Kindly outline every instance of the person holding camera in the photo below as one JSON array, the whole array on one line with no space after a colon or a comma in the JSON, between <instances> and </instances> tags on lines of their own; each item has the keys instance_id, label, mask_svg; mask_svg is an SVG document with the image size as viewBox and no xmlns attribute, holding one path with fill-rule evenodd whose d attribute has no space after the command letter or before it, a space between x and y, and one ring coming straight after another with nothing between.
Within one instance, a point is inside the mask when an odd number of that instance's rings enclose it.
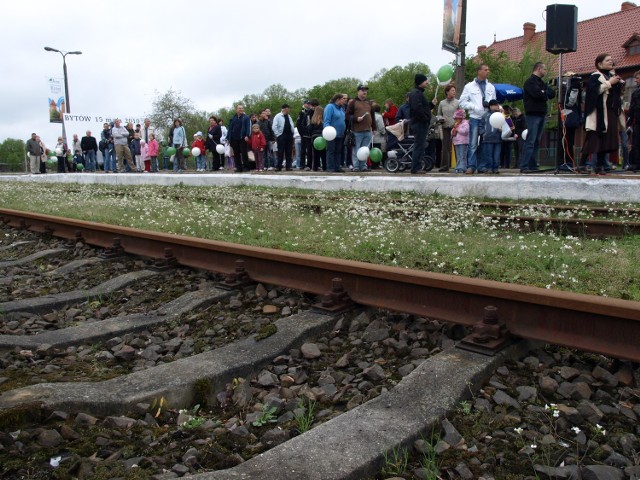
<instances>
[{"instance_id":1,"label":"person holding camera","mask_svg":"<svg viewBox=\"0 0 640 480\"><path fill-rule=\"evenodd\" d=\"M521 173L539 170L536 159L545 124L547 111L548 109L547 104L549 100L555 97L556 93L543 79L546 73L546 65L542 62L535 62L532 74L524 83L524 103L526 122L528 131L528 135L525 141L519 167Z\"/></svg>"},{"instance_id":2,"label":"person holding camera","mask_svg":"<svg viewBox=\"0 0 640 480\"><path fill-rule=\"evenodd\" d=\"M480 63L477 68L476 78L472 81L466 84L460 97L459 102L459 106L469 112L469 146L467 156L467 167L466 174L473 174L477 170L478 158L478 142L484 123L483 119L485 112L489 110L489 101L497 99L495 88L488 80L490 71L488 65Z\"/></svg>"}]
</instances>

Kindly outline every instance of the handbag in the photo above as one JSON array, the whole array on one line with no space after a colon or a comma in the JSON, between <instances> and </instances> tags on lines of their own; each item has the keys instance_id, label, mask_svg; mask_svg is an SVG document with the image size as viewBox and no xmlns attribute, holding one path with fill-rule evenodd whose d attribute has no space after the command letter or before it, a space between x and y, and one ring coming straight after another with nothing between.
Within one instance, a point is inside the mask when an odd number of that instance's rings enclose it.
<instances>
[{"instance_id":1,"label":"handbag","mask_svg":"<svg viewBox=\"0 0 640 480\"><path fill-rule=\"evenodd\" d=\"M253 151L249 150L247 154L249 161L255 161L255 156Z\"/></svg>"}]
</instances>

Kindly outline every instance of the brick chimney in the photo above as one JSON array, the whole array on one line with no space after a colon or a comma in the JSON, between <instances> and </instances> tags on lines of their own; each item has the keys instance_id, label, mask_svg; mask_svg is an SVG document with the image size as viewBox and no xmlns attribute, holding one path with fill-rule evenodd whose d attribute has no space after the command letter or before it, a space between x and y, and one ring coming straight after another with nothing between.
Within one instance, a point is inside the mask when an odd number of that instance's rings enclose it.
<instances>
[{"instance_id":1,"label":"brick chimney","mask_svg":"<svg viewBox=\"0 0 640 480\"><path fill-rule=\"evenodd\" d=\"M477 48L477 52L478 54L488 49L486 45L479 45Z\"/></svg>"},{"instance_id":2,"label":"brick chimney","mask_svg":"<svg viewBox=\"0 0 640 480\"><path fill-rule=\"evenodd\" d=\"M621 4L621 11L626 11L632 9L637 8L637 6L635 3L627 1L626 1Z\"/></svg>"},{"instance_id":3,"label":"brick chimney","mask_svg":"<svg viewBox=\"0 0 640 480\"><path fill-rule=\"evenodd\" d=\"M528 22L527 22L523 24L523 43L526 44L530 42L534 35L535 34L536 26L535 24Z\"/></svg>"}]
</instances>

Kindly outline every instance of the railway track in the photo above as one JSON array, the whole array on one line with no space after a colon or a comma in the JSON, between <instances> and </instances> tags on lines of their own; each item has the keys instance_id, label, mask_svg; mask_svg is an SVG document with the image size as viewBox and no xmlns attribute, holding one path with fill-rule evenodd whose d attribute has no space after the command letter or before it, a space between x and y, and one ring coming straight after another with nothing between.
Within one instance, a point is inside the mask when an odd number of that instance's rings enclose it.
<instances>
[{"instance_id":1,"label":"railway track","mask_svg":"<svg viewBox=\"0 0 640 480\"><path fill-rule=\"evenodd\" d=\"M0 217L6 224L71 240L80 239L90 245L156 259L160 265L176 264L229 275L230 285L240 285L249 281L262 282L325 296L324 308L332 313L347 308L353 303L418 315L463 325L484 327L483 318L488 314L490 324L501 324L499 344L509 335L561 345L640 362L640 352L636 341L640 336L640 305L636 302L446 275L280 251L172 235L8 210L0 210ZM487 345L487 337L469 345L483 350ZM487 307L493 307L489 313L484 312Z\"/></svg>"},{"instance_id":2,"label":"railway track","mask_svg":"<svg viewBox=\"0 0 640 480\"><path fill-rule=\"evenodd\" d=\"M31 322L28 315L13 325L10 340L0 335L0 348L13 348L14 367L23 359L25 370L39 368L36 382L0 384L0 422L11 421L11 415L32 416L48 427L32 430L39 443L57 442L52 430L68 432L64 411L82 413L74 428L93 418L111 429L126 429L127 435L155 439L153 421L169 438L150 441L175 450L180 436L197 446L205 439L185 429L168 428L181 424L177 406L236 400L236 388L247 393L249 375L258 375L251 389L258 399L241 423L232 416L208 428L230 431L264 418L264 412L276 402L286 413L285 400L272 397L274 385L295 388L305 371L317 371L316 384L303 394L308 412L313 402L341 395L340 374L332 370L335 364L357 360L363 392L352 396L343 423L331 421L317 427L319 437L298 436L286 450L305 458L311 468L287 477L273 465L280 465L276 447L257 460L243 463L237 475L259 479L268 471L277 478L311 478L329 452L339 456L347 439L362 435L364 421L378 434L389 431L389 414L397 421L397 430L418 431L425 428L421 413L405 404L415 390L456 390L460 395L480 381L467 379L466 374L479 375L480 369L495 368L505 359L494 348L516 335L639 361L635 341L638 337L638 308L635 303L403 270L261 249L3 210L0 215L5 225L59 239L74 247L74 256L63 248L32 248L22 260L0 260L0 268L10 269L17 285L29 273L28 266L35 263L34 272L57 274L79 268L103 270L106 261L121 264L112 274L123 272L114 288L128 299L123 305L121 295L116 296L117 311L102 311L103 320L92 325L81 325L84 313L100 311L110 299L104 284L74 283L56 292L11 288L26 298L4 299L5 314L35 312L45 307L28 294L44 294L50 306L75 305L45 322ZM405 365L387 360L410 352L426 356L440 351L439 342L452 342L443 336L444 329L437 319L475 327L474 336L466 340L469 348L498 355L479 362L464 352L445 354L445 363L435 367L422 357ZM80 368L63 383L46 383L73 353L87 358L92 369L103 360L113 367L88 384L91 371ZM194 453L172 458L176 465L162 464L159 456L122 458L124 469L140 461L143 467L166 466L167 474L184 475L204 459ZM90 440L104 446L89 468L79 460L72 472L100 472L101 461L120 459L124 445L114 433ZM232 335L232 344L224 342L203 347L202 337L221 337L211 325L229 317L235 301L245 305L240 321L223 323L226 336L239 325L252 325L241 335ZM371 437L373 445L358 460L363 473L379 463L382 452L396 444L379 444ZM273 352L298 347L310 338L316 338L326 363L316 365L308 345L292 355L274 356ZM265 297L278 305L278 312L288 308L292 318L273 321L264 319ZM165 284L179 284L173 296L164 297L162 305L145 300L144 292L156 293ZM397 315L349 313L354 303L405 313ZM88 244L104 248L103 259L80 263ZM401 334L378 345L375 339L386 324ZM314 454L312 446L320 438L336 438L337 445ZM418 386L398 379L415 369L412 379L429 377L435 384ZM172 276L156 283L156 278L182 270L180 266L199 269L200 273L182 273L183 284ZM272 446L291 437L274 430L260 439ZM353 478L353 466L331 466L337 478ZM243 461L238 455L225 455L215 468L226 468ZM256 442L260 427L249 429L242 453ZM197 423L206 418L192 409L182 413L184 421ZM201 478L240 478L231 472L203 474ZM257 343L249 337L271 324L264 341ZM147 413L143 420L115 415L133 410ZM258 292L254 282L285 288ZM406 314L437 320L413 323ZM436 400L437 410L450 409L454 404ZM202 335L185 345L186 332ZM313 304L326 313L321 315L306 311ZM294 291L319 294L319 302ZM162 338L157 348L149 349L149 340ZM110 347L117 347L117 363L110 357ZM145 346L143 360L131 354ZM223 444L205 450L220 455ZM360 329L363 337L353 344L353 333ZM147 260L126 260L129 253ZM384 439L405 438L398 432ZM50 255L57 263L41 263ZM76 458L63 453L63 462ZM325 420L341 412L325 413ZM405 334L409 347L400 345ZM612 338L611 330L623 329ZM258 318L248 320L253 310Z\"/></svg>"}]
</instances>

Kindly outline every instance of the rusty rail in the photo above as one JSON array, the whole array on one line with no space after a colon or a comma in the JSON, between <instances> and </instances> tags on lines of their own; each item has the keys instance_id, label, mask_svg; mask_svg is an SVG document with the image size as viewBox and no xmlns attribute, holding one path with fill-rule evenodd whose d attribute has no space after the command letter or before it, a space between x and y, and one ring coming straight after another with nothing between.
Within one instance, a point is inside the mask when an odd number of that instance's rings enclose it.
<instances>
[{"instance_id":1,"label":"rusty rail","mask_svg":"<svg viewBox=\"0 0 640 480\"><path fill-rule=\"evenodd\" d=\"M11 226L49 234L66 239L80 239L89 244L106 248L121 248L127 253L175 262L185 266L230 274L235 272L240 260L251 280L319 294L326 294L338 278L351 299L360 304L419 315L470 326L480 321L487 306L496 306L498 317L513 335L640 362L640 303L504 283L364 263L193 238L4 209L0 209L0 219Z\"/></svg>"}]
</instances>

